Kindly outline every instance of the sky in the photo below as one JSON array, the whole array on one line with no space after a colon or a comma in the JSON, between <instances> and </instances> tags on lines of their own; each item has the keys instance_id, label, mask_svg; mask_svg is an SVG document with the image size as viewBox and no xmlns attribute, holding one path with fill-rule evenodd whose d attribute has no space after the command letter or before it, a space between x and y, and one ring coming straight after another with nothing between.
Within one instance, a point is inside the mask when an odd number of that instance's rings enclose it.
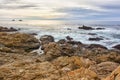
<instances>
[{"instance_id":1,"label":"sky","mask_svg":"<svg viewBox=\"0 0 120 80\"><path fill-rule=\"evenodd\" d=\"M116 21L120 21L120 0L0 0L0 20L20 19L31 20L101 20Z\"/></svg>"}]
</instances>

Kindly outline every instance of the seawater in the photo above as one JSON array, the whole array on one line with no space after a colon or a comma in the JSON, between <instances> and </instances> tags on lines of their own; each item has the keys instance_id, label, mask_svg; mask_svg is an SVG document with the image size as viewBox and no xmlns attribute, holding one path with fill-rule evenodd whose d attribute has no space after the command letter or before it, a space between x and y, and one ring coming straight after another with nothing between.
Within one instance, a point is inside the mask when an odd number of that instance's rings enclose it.
<instances>
[{"instance_id":1,"label":"seawater","mask_svg":"<svg viewBox=\"0 0 120 80\"><path fill-rule=\"evenodd\" d=\"M77 22L77 21L73 23L67 22L66 23L64 22L54 21L56 22L48 21L39 21L41 22L33 21L29 21L17 22L13 22L10 21L6 22L0 22L0 25L3 26L9 27L20 28L20 31L18 32L25 33L35 33L38 35L34 36L39 39L42 35L52 35L55 39L57 41L61 39L65 39L66 36L68 36L72 37L75 41L79 41L85 44L100 44L105 46L109 48L113 48L111 47L118 44L120 44L120 29L119 20L117 23L116 21L114 22L110 21L112 22L91 22L85 23ZM77 28L83 25L83 24L89 26L96 28L98 27L102 28L106 28L103 30L81 30ZM87 39L91 38L95 38L96 37L102 37L103 39L104 40L96 41L90 41ZM97 35L88 35L88 33L94 33Z\"/></svg>"}]
</instances>

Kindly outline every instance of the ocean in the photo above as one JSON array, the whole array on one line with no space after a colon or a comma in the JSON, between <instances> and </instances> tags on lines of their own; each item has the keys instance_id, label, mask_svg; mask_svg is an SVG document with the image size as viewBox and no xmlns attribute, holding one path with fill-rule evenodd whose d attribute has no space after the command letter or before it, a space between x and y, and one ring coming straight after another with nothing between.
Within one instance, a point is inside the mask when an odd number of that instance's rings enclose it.
<instances>
[{"instance_id":1,"label":"ocean","mask_svg":"<svg viewBox=\"0 0 120 80\"><path fill-rule=\"evenodd\" d=\"M73 38L73 40L83 42L81 43L88 44L100 44L105 46L110 49L115 45L120 44L120 21L85 21L73 20L69 21L53 20L29 20L23 21L25 20L21 21L11 21L7 20L9 21L0 21L0 26L11 27L16 28L20 28L20 31L18 32L25 33L36 33L35 37L39 39L42 35L52 35L55 39L55 41L57 41L61 39L65 39L66 36L69 36ZM77 28L82 26L83 25L90 26L94 28L99 28L97 27L104 28L106 29L103 30L82 30ZM97 41L89 41L89 38L95 38L98 37L103 38L103 40ZM97 35L89 35L89 33L95 34Z\"/></svg>"}]
</instances>

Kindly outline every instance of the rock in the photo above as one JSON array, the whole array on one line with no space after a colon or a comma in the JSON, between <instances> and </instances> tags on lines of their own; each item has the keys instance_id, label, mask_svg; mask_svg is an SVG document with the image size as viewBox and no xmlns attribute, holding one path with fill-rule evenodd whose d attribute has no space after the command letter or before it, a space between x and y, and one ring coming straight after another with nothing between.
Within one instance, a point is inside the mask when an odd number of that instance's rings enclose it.
<instances>
[{"instance_id":1,"label":"rock","mask_svg":"<svg viewBox=\"0 0 120 80\"><path fill-rule=\"evenodd\" d=\"M112 48L114 48L120 50L120 44L117 45Z\"/></svg>"},{"instance_id":2,"label":"rock","mask_svg":"<svg viewBox=\"0 0 120 80\"><path fill-rule=\"evenodd\" d=\"M45 44L43 47L44 52L47 58L48 56L48 59L52 59L56 58L60 56L71 56L79 54L80 50L79 51L79 46L75 45L73 47L73 45L68 43L62 44L61 44L54 42L52 42L48 44Z\"/></svg>"},{"instance_id":3,"label":"rock","mask_svg":"<svg viewBox=\"0 0 120 80\"><path fill-rule=\"evenodd\" d=\"M65 44L66 42L66 40L64 39L62 39L57 42L57 43L61 44Z\"/></svg>"},{"instance_id":4,"label":"rock","mask_svg":"<svg viewBox=\"0 0 120 80\"><path fill-rule=\"evenodd\" d=\"M15 19L11 20L14 21L15 21Z\"/></svg>"},{"instance_id":5,"label":"rock","mask_svg":"<svg viewBox=\"0 0 120 80\"><path fill-rule=\"evenodd\" d=\"M104 30L106 28L96 28L96 30Z\"/></svg>"},{"instance_id":6,"label":"rock","mask_svg":"<svg viewBox=\"0 0 120 80\"><path fill-rule=\"evenodd\" d=\"M97 37L95 38L90 38L87 40L92 41L99 41L104 39Z\"/></svg>"},{"instance_id":7,"label":"rock","mask_svg":"<svg viewBox=\"0 0 120 80\"><path fill-rule=\"evenodd\" d=\"M12 27L10 28L0 26L0 32L9 32L18 31L18 30Z\"/></svg>"},{"instance_id":8,"label":"rock","mask_svg":"<svg viewBox=\"0 0 120 80\"><path fill-rule=\"evenodd\" d=\"M41 36L40 39L42 45L47 44L51 42L54 42L54 37L50 35L43 35L45 36Z\"/></svg>"},{"instance_id":9,"label":"rock","mask_svg":"<svg viewBox=\"0 0 120 80\"><path fill-rule=\"evenodd\" d=\"M61 54L62 50L59 44L55 43L56 42L52 42L48 44L45 44L44 46L44 50L43 48L46 59L47 60L56 59L54 58L58 57L62 55L62 52Z\"/></svg>"},{"instance_id":10,"label":"rock","mask_svg":"<svg viewBox=\"0 0 120 80\"><path fill-rule=\"evenodd\" d=\"M4 33L0 33L0 37L1 35L0 39L0 43L3 43L1 44L6 45L4 46L12 49L21 49L26 51L30 51L34 49L38 49L40 45L39 41L33 36L32 35L17 33L10 34Z\"/></svg>"},{"instance_id":11,"label":"rock","mask_svg":"<svg viewBox=\"0 0 120 80\"><path fill-rule=\"evenodd\" d=\"M63 56L59 57L53 60L52 63L57 66L57 67L61 69L66 68L70 68L68 69L72 70L78 69L82 67L89 68L92 64L93 66L94 62L89 60L89 59L84 58L76 56L72 56L70 57L66 56Z\"/></svg>"},{"instance_id":12,"label":"rock","mask_svg":"<svg viewBox=\"0 0 120 80\"><path fill-rule=\"evenodd\" d=\"M67 43L74 45L81 45L83 44L79 41L67 41Z\"/></svg>"},{"instance_id":13,"label":"rock","mask_svg":"<svg viewBox=\"0 0 120 80\"><path fill-rule=\"evenodd\" d=\"M66 36L66 38L69 42L70 41L74 39L69 36Z\"/></svg>"},{"instance_id":14,"label":"rock","mask_svg":"<svg viewBox=\"0 0 120 80\"><path fill-rule=\"evenodd\" d=\"M67 30L73 30L71 28L67 28Z\"/></svg>"},{"instance_id":15,"label":"rock","mask_svg":"<svg viewBox=\"0 0 120 80\"><path fill-rule=\"evenodd\" d=\"M88 35L98 35L95 33L88 33Z\"/></svg>"},{"instance_id":16,"label":"rock","mask_svg":"<svg viewBox=\"0 0 120 80\"><path fill-rule=\"evenodd\" d=\"M81 69L77 69L73 71L67 72L66 71L66 75L59 80L100 80L95 72L92 71L83 67L79 68Z\"/></svg>"},{"instance_id":17,"label":"rock","mask_svg":"<svg viewBox=\"0 0 120 80\"><path fill-rule=\"evenodd\" d=\"M110 76L109 76L105 79L102 80L120 80L120 66L114 70L111 74Z\"/></svg>"},{"instance_id":18,"label":"rock","mask_svg":"<svg viewBox=\"0 0 120 80\"><path fill-rule=\"evenodd\" d=\"M24 21L20 19L19 21Z\"/></svg>"},{"instance_id":19,"label":"rock","mask_svg":"<svg viewBox=\"0 0 120 80\"><path fill-rule=\"evenodd\" d=\"M111 72L119 66L119 64L114 62L106 61L108 62L103 62L98 64L95 66L96 65L91 66L90 70L91 68L91 70L96 72L100 78L104 78L109 75L110 75Z\"/></svg>"},{"instance_id":20,"label":"rock","mask_svg":"<svg viewBox=\"0 0 120 80\"><path fill-rule=\"evenodd\" d=\"M79 28L79 29L90 30L94 30L94 28L82 25L84 26L80 27Z\"/></svg>"},{"instance_id":21,"label":"rock","mask_svg":"<svg viewBox=\"0 0 120 80\"><path fill-rule=\"evenodd\" d=\"M87 47L91 49L93 48L97 48L108 49L104 46L99 44L91 44Z\"/></svg>"},{"instance_id":22,"label":"rock","mask_svg":"<svg viewBox=\"0 0 120 80\"><path fill-rule=\"evenodd\" d=\"M31 35L37 35L37 33L28 33Z\"/></svg>"}]
</instances>

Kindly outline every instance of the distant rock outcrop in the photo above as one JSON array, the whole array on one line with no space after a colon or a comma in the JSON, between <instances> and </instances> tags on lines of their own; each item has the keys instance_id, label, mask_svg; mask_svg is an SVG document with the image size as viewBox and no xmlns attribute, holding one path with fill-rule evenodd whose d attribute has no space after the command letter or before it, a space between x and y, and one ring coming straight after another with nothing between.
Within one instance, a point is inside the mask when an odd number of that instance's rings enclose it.
<instances>
[{"instance_id":1,"label":"distant rock outcrop","mask_svg":"<svg viewBox=\"0 0 120 80\"><path fill-rule=\"evenodd\" d=\"M18 30L12 27L9 28L0 26L0 32L9 32L18 31Z\"/></svg>"}]
</instances>

